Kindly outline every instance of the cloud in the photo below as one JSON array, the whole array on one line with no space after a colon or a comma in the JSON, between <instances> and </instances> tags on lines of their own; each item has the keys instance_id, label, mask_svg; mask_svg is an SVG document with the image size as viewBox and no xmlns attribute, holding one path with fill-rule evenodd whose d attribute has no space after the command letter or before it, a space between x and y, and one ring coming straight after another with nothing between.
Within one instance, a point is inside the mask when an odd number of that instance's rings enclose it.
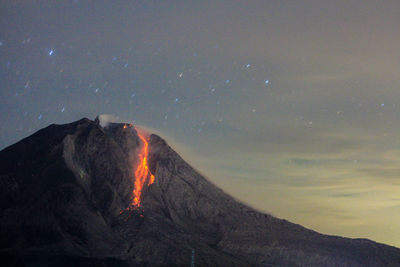
<instances>
[{"instance_id":1,"label":"cloud","mask_svg":"<svg viewBox=\"0 0 400 267\"><path fill-rule=\"evenodd\" d=\"M361 175L366 175L367 177L379 180L381 182L389 183L397 185L400 185L400 161L395 165L389 165L384 167L380 166L370 167L372 166L364 166L357 171L359 171Z\"/></svg>"},{"instance_id":2,"label":"cloud","mask_svg":"<svg viewBox=\"0 0 400 267\"><path fill-rule=\"evenodd\" d=\"M117 116L116 116L108 114L102 114L98 116L100 125L103 127L108 127L106 126L111 123L115 123L124 122Z\"/></svg>"}]
</instances>

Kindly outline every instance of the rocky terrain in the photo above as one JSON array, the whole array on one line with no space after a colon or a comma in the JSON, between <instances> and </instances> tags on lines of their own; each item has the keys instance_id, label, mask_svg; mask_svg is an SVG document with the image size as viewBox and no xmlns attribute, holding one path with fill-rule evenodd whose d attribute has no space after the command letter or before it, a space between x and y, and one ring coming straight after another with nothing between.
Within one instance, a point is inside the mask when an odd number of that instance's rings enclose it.
<instances>
[{"instance_id":1,"label":"rocky terrain","mask_svg":"<svg viewBox=\"0 0 400 267\"><path fill-rule=\"evenodd\" d=\"M135 167L140 163L138 155L143 145L135 128L128 124L112 124L102 127L98 120L83 119L73 123L62 125L51 125L0 152L0 266L190 266L193 249L197 266L400 266L400 249L364 239L353 239L324 235L295 224L259 212L237 201L212 184L182 159L163 139L156 135L148 135L148 168L155 177L154 183L145 184L142 190L140 207L132 206L133 192L135 184Z\"/></svg>"}]
</instances>

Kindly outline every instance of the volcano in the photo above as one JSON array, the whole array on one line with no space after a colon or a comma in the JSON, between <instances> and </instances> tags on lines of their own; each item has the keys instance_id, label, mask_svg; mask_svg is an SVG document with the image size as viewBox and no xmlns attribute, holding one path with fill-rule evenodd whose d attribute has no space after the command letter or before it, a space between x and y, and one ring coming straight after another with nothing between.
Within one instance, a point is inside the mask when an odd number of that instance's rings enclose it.
<instances>
[{"instance_id":1,"label":"volcano","mask_svg":"<svg viewBox=\"0 0 400 267\"><path fill-rule=\"evenodd\" d=\"M287 221L259 212L229 196L210 182L181 158L161 137L153 134L147 136L141 133L132 125L124 123L111 123L103 127L97 119L93 121L85 118L72 123L61 125L50 125L0 152L0 266L191 266L282 266L400 266L400 249L365 239L354 239L324 235Z\"/></svg>"}]
</instances>

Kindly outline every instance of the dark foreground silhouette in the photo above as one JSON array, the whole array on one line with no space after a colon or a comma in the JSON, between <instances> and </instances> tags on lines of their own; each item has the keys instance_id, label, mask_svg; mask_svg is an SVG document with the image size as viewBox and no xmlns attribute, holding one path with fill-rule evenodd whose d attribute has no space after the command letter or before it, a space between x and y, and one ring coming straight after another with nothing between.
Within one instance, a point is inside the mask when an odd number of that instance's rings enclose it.
<instances>
[{"instance_id":1,"label":"dark foreground silhouette","mask_svg":"<svg viewBox=\"0 0 400 267\"><path fill-rule=\"evenodd\" d=\"M150 135L149 140L148 169L155 177L154 183L142 187L140 208L132 205L135 176L135 166L139 164L138 154L143 144L133 126L124 124L111 124L103 129L96 120L83 119L73 123L62 125L51 125L0 152L0 266L191 266L193 248L195 250L195 266L400 266L400 249L364 239L353 239L324 235L295 224L259 212L237 201L212 184L189 165L157 135Z\"/></svg>"}]
</instances>

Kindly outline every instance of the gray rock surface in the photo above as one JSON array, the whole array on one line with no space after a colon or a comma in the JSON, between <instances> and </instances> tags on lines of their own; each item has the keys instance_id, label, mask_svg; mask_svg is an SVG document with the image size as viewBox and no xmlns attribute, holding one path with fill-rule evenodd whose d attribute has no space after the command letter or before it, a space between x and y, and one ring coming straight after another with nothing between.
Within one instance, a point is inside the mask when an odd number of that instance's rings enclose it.
<instances>
[{"instance_id":1,"label":"gray rock surface","mask_svg":"<svg viewBox=\"0 0 400 267\"><path fill-rule=\"evenodd\" d=\"M126 124L111 124L104 128L97 121L83 119L74 123L63 125L51 125L0 152L0 261L3 266L190 266L192 249L195 249L196 266L400 266L400 249L364 239L353 239L324 235L294 224L257 211L235 200L211 183L189 165L162 139L156 135L149 136L149 166L151 173L155 175L155 182L143 190L141 207L128 209L131 203L135 177L134 172L138 160L137 156L142 144L134 127Z\"/></svg>"}]
</instances>

